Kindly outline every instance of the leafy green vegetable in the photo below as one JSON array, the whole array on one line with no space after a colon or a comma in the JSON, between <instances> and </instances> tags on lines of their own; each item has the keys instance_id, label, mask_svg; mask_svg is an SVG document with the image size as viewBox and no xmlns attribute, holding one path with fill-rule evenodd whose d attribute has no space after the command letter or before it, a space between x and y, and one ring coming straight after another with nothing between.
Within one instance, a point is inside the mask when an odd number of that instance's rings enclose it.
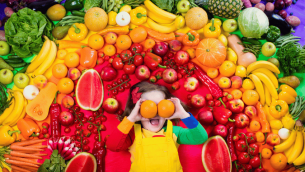
<instances>
[{"instance_id":1,"label":"leafy green vegetable","mask_svg":"<svg viewBox=\"0 0 305 172\"><path fill-rule=\"evenodd\" d=\"M177 11L177 7L176 9L178 2L181 0L151 0L155 5L164 10L175 14Z\"/></svg>"},{"instance_id":2,"label":"leafy green vegetable","mask_svg":"<svg viewBox=\"0 0 305 172\"><path fill-rule=\"evenodd\" d=\"M143 4L145 0L124 0L123 3L123 4L128 5L129 5L133 8L137 7L141 4Z\"/></svg>"},{"instance_id":3,"label":"leafy green vegetable","mask_svg":"<svg viewBox=\"0 0 305 172\"><path fill-rule=\"evenodd\" d=\"M86 0L84 6L84 8L85 12L94 7L100 7L102 4L102 0Z\"/></svg>"},{"instance_id":4,"label":"leafy green vegetable","mask_svg":"<svg viewBox=\"0 0 305 172\"><path fill-rule=\"evenodd\" d=\"M9 100L6 93L6 86L1 83L0 84L0 116L1 116L5 109L9 107L11 104L11 102L13 98L12 96Z\"/></svg>"},{"instance_id":5,"label":"leafy green vegetable","mask_svg":"<svg viewBox=\"0 0 305 172\"><path fill-rule=\"evenodd\" d=\"M65 161L61 156L62 155L58 154L58 150L54 150L50 158L51 159L46 159L43 164L42 164L38 170L38 172L63 172L65 170L66 166Z\"/></svg>"},{"instance_id":6,"label":"leafy green vegetable","mask_svg":"<svg viewBox=\"0 0 305 172\"><path fill-rule=\"evenodd\" d=\"M38 11L34 11L28 8L24 8L16 13L13 13L11 17L7 21L4 27L5 31L5 35L7 42L12 48L12 53L16 53L20 57L28 57L34 54L38 54L43 44L42 35L45 35L51 39L53 39L52 33L53 25L45 15Z\"/></svg>"}]
</instances>

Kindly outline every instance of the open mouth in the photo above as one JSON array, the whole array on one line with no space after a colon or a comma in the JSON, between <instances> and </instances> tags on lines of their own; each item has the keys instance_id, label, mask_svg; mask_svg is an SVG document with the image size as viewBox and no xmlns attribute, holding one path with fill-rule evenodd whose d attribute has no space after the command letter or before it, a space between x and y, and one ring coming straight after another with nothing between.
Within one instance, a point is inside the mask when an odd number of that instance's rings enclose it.
<instances>
[{"instance_id":1,"label":"open mouth","mask_svg":"<svg viewBox=\"0 0 305 172\"><path fill-rule=\"evenodd\" d=\"M159 124L159 119L150 119L150 121L151 125L156 126L160 125Z\"/></svg>"}]
</instances>

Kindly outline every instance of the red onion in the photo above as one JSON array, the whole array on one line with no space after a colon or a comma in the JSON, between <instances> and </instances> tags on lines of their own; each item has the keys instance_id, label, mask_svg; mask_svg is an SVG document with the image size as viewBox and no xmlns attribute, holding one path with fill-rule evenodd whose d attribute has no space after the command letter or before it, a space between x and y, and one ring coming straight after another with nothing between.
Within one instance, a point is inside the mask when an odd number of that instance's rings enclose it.
<instances>
[{"instance_id":1,"label":"red onion","mask_svg":"<svg viewBox=\"0 0 305 172\"><path fill-rule=\"evenodd\" d=\"M287 16L287 12L285 10L280 10L278 13L284 20Z\"/></svg>"}]
</instances>

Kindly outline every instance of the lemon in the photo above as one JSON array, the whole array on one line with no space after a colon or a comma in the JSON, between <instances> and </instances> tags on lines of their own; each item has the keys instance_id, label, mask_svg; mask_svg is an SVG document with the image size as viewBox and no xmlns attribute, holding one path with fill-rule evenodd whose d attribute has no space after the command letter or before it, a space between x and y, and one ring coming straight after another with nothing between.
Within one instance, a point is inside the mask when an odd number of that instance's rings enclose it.
<instances>
[{"instance_id":1,"label":"lemon","mask_svg":"<svg viewBox=\"0 0 305 172\"><path fill-rule=\"evenodd\" d=\"M230 48L227 48L227 60L231 61L236 64L238 58L237 57L237 53L236 55L235 51Z\"/></svg>"},{"instance_id":2,"label":"lemon","mask_svg":"<svg viewBox=\"0 0 305 172\"><path fill-rule=\"evenodd\" d=\"M256 87L254 87L254 83L249 79L246 79L243 81L242 88L243 88L247 90L252 90Z\"/></svg>"},{"instance_id":3,"label":"lemon","mask_svg":"<svg viewBox=\"0 0 305 172\"><path fill-rule=\"evenodd\" d=\"M235 75L241 77L241 78L246 77L246 72L247 72L245 67L240 65L239 64L236 68Z\"/></svg>"},{"instance_id":4,"label":"lemon","mask_svg":"<svg viewBox=\"0 0 305 172\"><path fill-rule=\"evenodd\" d=\"M273 129L279 130L279 129L283 128L283 125L281 121L276 119L275 120L271 120L270 123L270 127Z\"/></svg>"},{"instance_id":5,"label":"lemon","mask_svg":"<svg viewBox=\"0 0 305 172\"><path fill-rule=\"evenodd\" d=\"M178 16L175 20L175 25L177 29L180 29L184 27L185 25L185 20L183 16Z\"/></svg>"},{"instance_id":6,"label":"lemon","mask_svg":"<svg viewBox=\"0 0 305 172\"><path fill-rule=\"evenodd\" d=\"M113 11L112 11L108 13L108 24L112 26L116 25L117 23L116 24L116 19L117 13Z\"/></svg>"},{"instance_id":7,"label":"lemon","mask_svg":"<svg viewBox=\"0 0 305 172\"><path fill-rule=\"evenodd\" d=\"M124 12L130 13L130 12L132 9L130 5L124 5L120 10L119 12L126 11Z\"/></svg>"},{"instance_id":8,"label":"lemon","mask_svg":"<svg viewBox=\"0 0 305 172\"><path fill-rule=\"evenodd\" d=\"M218 40L222 42L226 47L228 43L227 37L225 35L221 34L218 38ZM236 61L235 62L236 64Z\"/></svg>"}]
</instances>

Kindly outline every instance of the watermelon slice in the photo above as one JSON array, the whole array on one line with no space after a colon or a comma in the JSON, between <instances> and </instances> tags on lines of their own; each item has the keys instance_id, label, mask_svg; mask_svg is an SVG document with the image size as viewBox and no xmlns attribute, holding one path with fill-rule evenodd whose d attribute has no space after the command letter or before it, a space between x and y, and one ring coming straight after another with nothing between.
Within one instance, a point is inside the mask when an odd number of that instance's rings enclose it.
<instances>
[{"instance_id":1,"label":"watermelon slice","mask_svg":"<svg viewBox=\"0 0 305 172\"><path fill-rule=\"evenodd\" d=\"M89 69L84 72L79 79L76 88L76 99L78 103L78 104L82 109L95 111L99 109L102 104L104 96L104 90L102 81L99 74L96 70L92 69Z\"/></svg>"},{"instance_id":2,"label":"watermelon slice","mask_svg":"<svg viewBox=\"0 0 305 172\"><path fill-rule=\"evenodd\" d=\"M90 153L82 152L73 157L69 162L66 167L65 172L96 172L97 168L96 158L91 154Z\"/></svg>"},{"instance_id":3,"label":"watermelon slice","mask_svg":"<svg viewBox=\"0 0 305 172\"><path fill-rule=\"evenodd\" d=\"M230 153L227 145L224 139L220 136L213 136L207 140L203 147L202 154L202 161L206 172L231 172L232 170L232 166Z\"/></svg>"}]
</instances>

